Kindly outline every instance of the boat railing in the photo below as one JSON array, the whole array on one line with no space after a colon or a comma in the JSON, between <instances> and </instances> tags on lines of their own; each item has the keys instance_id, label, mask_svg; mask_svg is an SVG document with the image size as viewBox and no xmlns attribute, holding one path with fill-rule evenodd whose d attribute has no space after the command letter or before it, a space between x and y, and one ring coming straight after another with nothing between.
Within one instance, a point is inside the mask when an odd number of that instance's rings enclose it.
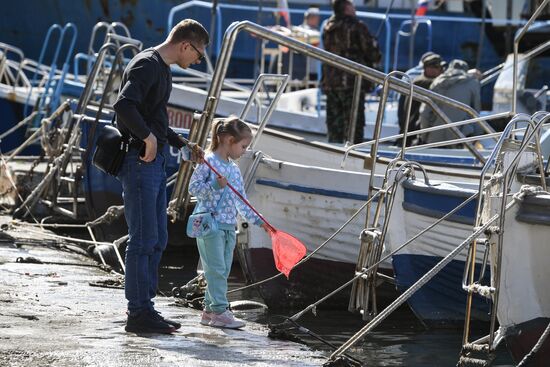
<instances>
[{"instance_id":1,"label":"boat railing","mask_svg":"<svg viewBox=\"0 0 550 367\"><path fill-rule=\"evenodd\" d=\"M22 50L18 48L5 43L0 42L0 82L12 87L14 89L20 85L21 79L24 75L22 68L22 64L25 59L25 57Z\"/></svg>"},{"instance_id":2,"label":"boat railing","mask_svg":"<svg viewBox=\"0 0 550 367\"><path fill-rule=\"evenodd\" d=\"M108 41L109 34L114 34L122 36L128 38L132 38L129 30L125 24L120 22L112 22L110 23L102 21L95 24L92 30L87 52L91 56L97 54L98 50L96 49L95 42L100 32L104 32L105 34L100 47L104 44L109 42ZM120 43L116 43L117 47L122 45ZM122 31L120 33L116 30L120 29Z\"/></svg>"},{"instance_id":3,"label":"boat railing","mask_svg":"<svg viewBox=\"0 0 550 367\"><path fill-rule=\"evenodd\" d=\"M78 33L76 27L73 23L67 23L62 27L58 24L54 24L49 28L44 41L38 61L38 67L32 75L31 82L24 108L24 115L28 116L32 109L35 108L39 111L34 122L36 128L45 114L56 109L58 107L64 80L69 68L69 63L72 56ZM52 45L56 47L49 67L50 69L43 86L44 90L40 97L37 105L33 107L31 100L33 88L37 82L37 78L42 74L37 71L41 65L45 64L46 53L49 49L52 35L57 32L58 34L57 43ZM63 59L61 55L61 50L65 44L65 58ZM57 76L58 62L61 62L61 72Z\"/></svg>"},{"instance_id":4,"label":"boat railing","mask_svg":"<svg viewBox=\"0 0 550 367\"><path fill-rule=\"evenodd\" d=\"M462 350L460 355L459 366L467 365L466 362L487 362L493 359L495 350L502 339L496 330L502 262L503 237L506 209L509 205L510 196L509 191L523 154L534 142L537 165L541 180L542 190L546 191L546 182L544 170L542 169L543 157L540 152L540 129L550 122L550 112L539 112L530 116L525 114L516 114L507 125L499 141L482 171L479 192L481 196L477 204L475 224L476 229L484 225L487 219L482 215L483 210L482 205L489 205L490 195L496 194L496 189L501 197L499 208L495 208L499 219L497 223L486 235L496 235L497 239L496 243L489 243L489 239L482 238L472 241L469 247L462 283L462 287L467 293L466 311ZM474 292L491 299L489 334L474 341L470 341L472 306ZM519 123L528 125L518 147L513 148L513 157L506 159L506 163L497 164L497 155L501 154L504 142L515 137L513 132ZM492 257L492 270L489 287L482 285L481 280L485 274L489 256L489 249L495 245L496 256ZM483 260L477 279L475 266L477 249L478 245L485 246ZM485 183L485 176L491 166L495 167L493 174L489 182ZM523 188L520 193L524 192Z\"/></svg>"},{"instance_id":5,"label":"boat railing","mask_svg":"<svg viewBox=\"0 0 550 367\"><path fill-rule=\"evenodd\" d=\"M447 255L417 281L406 289L398 298L373 318L360 330L335 351L331 355L325 366L334 366L346 358L345 353L362 338L376 327L419 289L430 281L434 276L440 272L455 258L479 238L484 236L491 229L495 222L499 222L502 229L505 212L518 203L514 200L508 203L504 194L500 212L493 215L478 226L474 227L471 234L467 237ZM530 124L530 128L524 136L520 147L502 176L497 178L506 188L508 183L507 179L513 176L521 155L528 145L527 143L538 136L541 127L550 120L550 114L545 113L545 117L539 119L536 124ZM363 276L380 262L388 258L429 231L442 221L447 219L477 197L478 202L483 199L479 197L483 191L478 191L452 210L402 244L394 248L391 253L371 266L355 273L354 281ZM384 185L379 192L387 193L391 196L397 182L402 179L403 175L395 174L391 188ZM397 156L388 166L388 170L393 166L401 165L403 167L414 162L401 161ZM386 207L387 212L384 218L384 226L388 225L392 207L392 198ZM514 119L506 131L509 136L514 128L515 121ZM300 316L304 314L304 310L290 318L294 321ZM485 183L483 190L487 189L493 182ZM414 172L410 171L409 176L414 178ZM470 364L474 365L489 365L487 364ZM498 152L498 145L494 151ZM430 187L429 182L424 183ZM489 339L484 337L484 341ZM496 157L497 153L492 156ZM344 285L338 289L342 289Z\"/></svg>"},{"instance_id":6,"label":"boat railing","mask_svg":"<svg viewBox=\"0 0 550 367\"><path fill-rule=\"evenodd\" d=\"M111 42L120 47L124 44L129 43L138 45L138 47L142 48L142 42L132 38L129 30L125 24L120 22L112 22L110 23L102 21L95 24L92 30L87 52L85 53L81 52L76 54L73 61L73 71L75 79L79 77L80 73L80 63L85 61L85 75L89 74L97 56L98 50L96 47L96 40L100 38L101 32L105 33L102 42L99 47L107 43Z\"/></svg>"},{"instance_id":7,"label":"boat railing","mask_svg":"<svg viewBox=\"0 0 550 367\"><path fill-rule=\"evenodd\" d=\"M515 36L513 45L514 57L512 93L512 112L515 114L517 110L517 92L518 74L517 76L518 68L518 64L519 44L521 40L525 35L531 26L545 8L550 1L550 0L544 0L538 7L527 22L521 29L517 31Z\"/></svg>"},{"instance_id":8,"label":"boat railing","mask_svg":"<svg viewBox=\"0 0 550 367\"><path fill-rule=\"evenodd\" d=\"M406 20L402 22L397 32L395 37L393 70L398 70L398 60L400 41L401 37L409 37L411 44L414 45L413 41L419 26L424 24L426 27L426 35L427 47L426 51L432 51L432 23L430 19L422 18L411 20ZM405 30L407 26L410 29L407 33ZM409 67L413 67L410 64Z\"/></svg>"},{"instance_id":9,"label":"boat railing","mask_svg":"<svg viewBox=\"0 0 550 367\"><path fill-rule=\"evenodd\" d=\"M34 206L39 202L43 203L54 212L75 219L82 219L79 209L86 199L82 197L83 191L80 186L86 165L88 163L95 132L105 108L110 107L111 96L119 88L114 83L116 77L122 74L124 67L124 52L131 51L134 55L141 49L136 44L126 43L119 47L111 42L102 46L98 53L92 69L76 107L72 110L68 100L57 111L47 118L42 119L42 128L35 131L27 141L36 138L36 134L42 134L47 142L49 132L57 134L56 145L45 149L52 162L46 175L40 183L14 212L14 216L22 218L31 214ZM87 149L83 149L81 140L83 129L74 127L83 123L89 123L91 127L88 132ZM66 113L70 113L69 117L60 117ZM68 193L72 196L68 197L61 196ZM106 63L110 57L114 61ZM94 213L87 213L95 218ZM89 114L95 112L95 117ZM65 207L70 204L70 208Z\"/></svg>"},{"instance_id":10,"label":"boat railing","mask_svg":"<svg viewBox=\"0 0 550 367\"><path fill-rule=\"evenodd\" d=\"M277 44L287 47L295 52L303 54L327 64L333 67L344 70L353 75L358 76L374 83L379 84L383 83L386 74L379 71L354 62L326 51L280 34L251 22L246 21L233 23L228 29L224 40L224 44L212 82L209 95L217 99L221 91L220 87L222 82L223 77L226 74L230 55L232 53L236 35L243 30L259 38L266 39ZM473 117L477 117L477 112L469 106L420 87L414 86L413 88L414 94L413 98L428 105L433 108L439 116L448 122L448 118L435 106L435 102L441 103L455 107L465 112ZM390 88L399 92L407 95L409 92L407 83L392 77L390 80Z\"/></svg>"},{"instance_id":11,"label":"boat railing","mask_svg":"<svg viewBox=\"0 0 550 367\"><path fill-rule=\"evenodd\" d=\"M408 137L415 136L430 132L447 129L451 127L458 127L470 124L476 124L482 121L487 121L496 120L509 117L511 113L507 112L499 113L451 123L447 125L439 125L406 133ZM464 138L431 143L408 146L403 149L404 152L408 152L416 150L420 150L429 148L450 146L467 142L479 141L487 139L498 139L502 132L492 132L494 133L473 136ZM375 139L347 147L344 153L344 156L341 163L341 167L344 168L347 158L352 150L356 150L360 148L368 148L376 143ZM404 134L398 134L378 139L378 143L389 142L404 138ZM520 128L513 131L518 132L525 130L524 128Z\"/></svg>"}]
</instances>

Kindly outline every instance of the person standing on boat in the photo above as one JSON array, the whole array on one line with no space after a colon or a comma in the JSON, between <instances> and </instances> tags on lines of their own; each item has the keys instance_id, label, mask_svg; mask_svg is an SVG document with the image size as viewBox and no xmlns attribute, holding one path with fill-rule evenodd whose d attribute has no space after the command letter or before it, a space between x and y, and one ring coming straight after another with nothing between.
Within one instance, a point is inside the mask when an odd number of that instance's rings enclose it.
<instances>
[{"instance_id":1,"label":"person standing on boat","mask_svg":"<svg viewBox=\"0 0 550 367\"><path fill-rule=\"evenodd\" d=\"M413 84L426 89L429 89L434 79L440 75L443 71L443 61L438 53L428 52L421 57L422 69L422 74L413 79ZM408 130L409 133L420 129L419 118L421 103L415 100L414 99L411 105L411 109ZM408 96L401 93L398 104L398 118L400 129L400 134L404 133L408 100ZM411 136L407 138L407 145L417 145L419 142L419 136ZM398 145L402 145L400 141Z\"/></svg>"},{"instance_id":2,"label":"person standing on boat","mask_svg":"<svg viewBox=\"0 0 550 367\"><path fill-rule=\"evenodd\" d=\"M319 30L320 20L320 13L319 8L315 7L309 7L304 14L304 20L300 27L306 34L308 43L309 43L315 46L319 46L319 40L320 34ZM318 77L319 61L315 59L310 58L307 64L308 81L317 81Z\"/></svg>"},{"instance_id":3,"label":"person standing on boat","mask_svg":"<svg viewBox=\"0 0 550 367\"><path fill-rule=\"evenodd\" d=\"M324 49L340 56L369 67L373 67L382 58L376 41L371 35L366 25L357 18L354 5L351 0L332 0L332 6L334 13L325 24L322 37ZM328 133L328 141L334 143L344 143L349 131L355 76L344 71L324 64L322 70L321 86L323 91L327 96L326 121ZM363 142L364 127L365 123L364 108L365 92L372 90L373 84L363 80L358 109L354 139L353 143Z\"/></svg>"},{"instance_id":4,"label":"person standing on boat","mask_svg":"<svg viewBox=\"0 0 550 367\"><path fill-rule=\"evenodd\" d=\"M478 79L473 75L468 73L469 68L467 63L462 60L455 59L449 63L447 70L432 81L430 88L433 92L437 93L468 105L479 112L481 108L480 83ZM445 124L431 108L423 103L420 109L420 127L423 129L430 127ZM423 134L422 139L423 143L430 143L456 139L456 137L450 129L443 129ZM456 122L468 119L471 116L466 112L442 103L437 103L438 107L447 115L452 122ZM478 125L469 124L458 127L465 136L471 136L478 135L483 131Z\"/></svg>"},{"instance_id":5,"label":"person standing on boat","mask_svg":"<svg viewBox=\"0 0 550 367\"><path fill-rule=\"evenodd\" d=\"M172 86L172 79L170 65L175 64L185 69L193 64L199 64L203 58L206 46L209 42L209 34L200 23L190 19L186 19L177 24L163 43L138 53L128 64L123 75L121 89L114 107L117 118L117 125L122 132L131 136L132 140L122 168L117 178L122 182L125 214L129 235L126 252L125 295L128 302L128 317L125 330L129 332L141 332L170 333L182 326L177 322L164 318L155 310L152 299L156 296L158 281L158 269L162 254L167 244L166 182L164 146L168 144L193 155L192 160L202 160L202 150L176 134L168 125L167 105Z\"/></svg>"},{"instance_id":6,"label":"person standing on boat","mask_svg":"<svg viewBox=\"0 0 550 367\"><path fill-rule=\"evenodd\" d=\"M303 23L301 25L302 28L312 31L317 31L319 30L320 20L320 13L319 8L315 7L310 7L306 11L305 10Z\"/></svg>"}]
</instances>

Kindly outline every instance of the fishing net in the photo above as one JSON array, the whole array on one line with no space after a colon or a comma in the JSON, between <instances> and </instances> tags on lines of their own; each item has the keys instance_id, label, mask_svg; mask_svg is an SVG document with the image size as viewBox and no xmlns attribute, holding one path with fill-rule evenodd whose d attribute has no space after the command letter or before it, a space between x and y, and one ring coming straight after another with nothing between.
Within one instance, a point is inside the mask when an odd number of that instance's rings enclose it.
<instances>
[{"instance_id":1,"label":"fishing net","mask_svg":"<svg viewBox=\"0 0 550 367\"><path fill-rule=\"evenodd\" d=\"M306 254L306 247L295 237L285 232L275 229L269 231L272 243L273 252L276 268L288 278L291 270Z\"/></svg>"}]
</instances>

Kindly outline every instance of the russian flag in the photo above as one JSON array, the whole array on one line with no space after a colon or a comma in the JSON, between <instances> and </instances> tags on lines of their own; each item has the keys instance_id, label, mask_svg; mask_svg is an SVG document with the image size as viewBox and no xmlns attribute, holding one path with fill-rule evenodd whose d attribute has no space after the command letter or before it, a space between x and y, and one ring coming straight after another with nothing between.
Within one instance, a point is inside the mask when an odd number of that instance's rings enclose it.
<instances>
[{"instance_id":1,"label":"russian flag","mask_svg":"<svg viewBox=\"0 0 550 367\"><path fill-rule=\"evenodd\" d=\"M418 16L425 16L428 10L429 4L432 1L430 0L418 0L417 8L416 11L415 15Z\"/></svg>"}]
</instances>

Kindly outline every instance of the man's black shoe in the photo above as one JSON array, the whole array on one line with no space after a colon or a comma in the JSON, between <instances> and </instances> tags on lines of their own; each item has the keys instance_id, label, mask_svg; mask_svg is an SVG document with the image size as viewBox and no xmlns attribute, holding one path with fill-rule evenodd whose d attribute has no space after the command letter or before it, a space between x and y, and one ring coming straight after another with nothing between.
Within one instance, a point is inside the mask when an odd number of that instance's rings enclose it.
<instances>
[{"instance_id":1,"label":"man's black shoe","mask_svg":"<svg viewBox=\"0 0 550 367\"><path fill-rule=\"evenodd\" d=\"M139 313L135 315L128 315L127 323L125 329L127 332L142 333L156 333L169 334L175 331L175 328L171 325L158 319L154 318L150 312L145 311Z\"/></svg>"},{"instance_id":2,"label":"man's black shoe","mask_svg":"<svg viewBox=\"0 0 550 367\"><path fill-rule=\"evenodd\" d=\"M156 320L162 321L174 327L175 330L177 330L181 328L181 323L178 322L167 318L164 318L158 311L154 310L151 313L153 318Z\"/></svg>"}]
</instances>

